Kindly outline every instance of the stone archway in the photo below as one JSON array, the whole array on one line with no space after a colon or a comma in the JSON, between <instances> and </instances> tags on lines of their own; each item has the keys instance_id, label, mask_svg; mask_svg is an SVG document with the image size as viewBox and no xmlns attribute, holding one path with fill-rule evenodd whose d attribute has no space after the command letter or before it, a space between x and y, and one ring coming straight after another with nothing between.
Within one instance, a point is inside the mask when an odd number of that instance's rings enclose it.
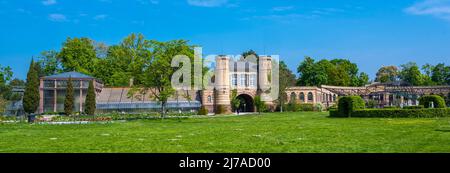
<instances>
[{"instance_id":1,"label":"stone archway","mask_svg":"<svg viewBox=\"0 0 450 173\"><path fill-rule=\"evenodd\" d=\"M241 113L242 112L255 112L254 100L253 99L250 95L246 94L241 94L237 96L238 97L236 98L241 100L241 104L239 109Z\"/></svg>"}]
</instances>

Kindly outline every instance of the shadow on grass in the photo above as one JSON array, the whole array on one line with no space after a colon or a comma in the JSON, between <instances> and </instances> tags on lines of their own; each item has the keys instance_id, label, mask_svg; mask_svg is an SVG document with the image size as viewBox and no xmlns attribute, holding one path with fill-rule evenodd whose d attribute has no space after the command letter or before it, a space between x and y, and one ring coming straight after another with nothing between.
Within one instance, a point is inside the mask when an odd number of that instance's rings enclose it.
<instances>
[{"instance_id":1,"label":"shadow on grass","mask_svg":"<svg viewBox=\"0 0 450 173\"><path fill-rule=\"evenodd\" d=\"M450 129L437 129L434 131L443 132L450 132Z\"/></svg>"}]
</instances>

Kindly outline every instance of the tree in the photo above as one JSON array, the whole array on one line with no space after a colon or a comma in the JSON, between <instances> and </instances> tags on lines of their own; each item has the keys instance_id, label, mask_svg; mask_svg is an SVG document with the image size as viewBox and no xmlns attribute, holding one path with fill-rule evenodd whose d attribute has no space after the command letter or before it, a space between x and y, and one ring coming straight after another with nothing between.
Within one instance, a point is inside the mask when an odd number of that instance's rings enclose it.
<instances>
[{"instance_id":1,"label":"tree","mask_svg":"<svg viewBox=\"0 0 450 173\"><path fill-rule=\"evenodd\" d=\"M394 82L397 81L398 75L398 68L395 66L384 66L379 69L376 75L376 77L375 82L379 82L384 83Z\"/></svg>"},{"instance_id":2,"label":"tree","mask_svg":"<svg viewBox=\"0 0 450 173\"><path fill-rule=\"evenodd\" d=\"M138 76L143 73L144 67L151 57L150 45L151 47L150 41L146 40L142 34L130 34L128 37L124 38L122 42L118 45L110 46L107 52L106 58L99 59L96 65L96 68L94 72L94 76L104 81L105 85L110 86L128 86L130 82L130 79L133 79L133 83L137 85L141 84L141 80Z\"/></svg>"},{"instance_id":3,"label":"tree","mask_svg":"<svg viewBox=\"0 0 450 173\"><path fill-rule=\"evenodd\" d=\"M153 41L149 41L149 50L152 50L150 58L144 63L146 64L143 69L143 73L137 74L137 78L143 83L134 86L130 93L132 95L137 92L145 93L146 92L150 92L150 96L161 104L161 117L164 118L166 113L166 107L168 99L175 93L175 89L171 86L171 76L181 67L172 67L171 64L172 58L178 55L184 55L188 57L193 61L194 53L193 46L188 45L188 41L182 40L173 40L175 41L163 42Z\"/></svg>"},{"instance_id":4,"label":"tree","mask_svg":"<svg viewBox=\"0 0 450 173\"><path fill-rule=\"evenodd\" d=\"M255 106L257 110L257 111L260 115L263 110L264 112L265 107L265 104L263 100L262 102L261 96L257 95L256 97L255 95L255 99L254 103L255 101Z\"/></svg>"},{"instance_id":5,"label":"tree","mask_svg":"<svg viewBox=\"0 0 450 173\"><path fill-rule=\"evenodd\" d=\"M413 62L409 62L409 63L401 65L400 77L403 81L407 82L412 85L417 86L423 85L422 84L422 75L417 64Z\"/></svg>"},{"instance_id":6,"label":"tree","mask_svg":"<svg viewBox=\"0 0 450 173\"><path fill-rule=\"evenodd\" d=\"M23 107L25 112L29 114L35 113L39 105L40 96L39 89L40 82L39 79L39 72L37 67L35 67L39 65L35 63L33 59L32 60L30 64L29 70L27 74L27 78L26 83L25 90L23 98Z\"/></svg>"},{"instance_id":7,"label":"tree","mask_svg":"<svg viewBox=\"0 0 450 173\"><path fill-rule=\"evenodd\" d=\"M4 99L8 99L11 94L11 89L10 85L7 85L9 84L13 74L11 69L8 65L7 67L2 67L0 64L0 97L3 97Z\"/></svg>"},{"instance_id":8,"label":"tree","mask_svg":"<svg viewBox=\"0 0 450 173\"><path fill-rule=\"evenodd\" d=\"M235 89L230 93L232 93L231 98L231 105L234 110L235 110L236 114L239 114L239 109L241 104L241 100L237 97L237 90Z\"/></svg>"},{"instance_id":9,"label":"tree","mask_svg":"<svg viewBox=\"0 0 450 173\"><path fill-rule=\"evenodd\" d=\"M438 64L432 68L431 80L437 84L438 85L444 85L448 84L447 81L450 74L450 67L445 65L444 63L440 63Z\"/></svg>"},{"instance_id":10,"label":"tree","mask_svg":"<svg viewBox=\"0 0 450 173\"><path fill-rule=\"evenodd\" d=\"M92 81L89 82L88 92L86 96L85 107L85 113L88 115L95 115L96 105L96 94L94 84L94 82Z\"/></svg>"},{"instance_id":11,"label":"tree","mask_svg":"<svg viewBox=\"0 0 450 173\"><path fill-rule=\"evenodd\" d=\"M297 82L298 85L305 86L319 86L327 83L328 76L326 76L326 74L323 68L325 66L317 66L315 62L315 60L310 57L305 57L304 61L301 63L297 69L297 73L298 72L300 77L299 78Z\"/></svg>"},{"instance_id":12,"label":"tree","mask_svg":"<svg viewBox=\"0 0 450 173\"><path fill-rule=\"evenodd\" d=\"M304 86L316 86L325 85L348 86L360 86L365 85L368 81L368 76L364 73L358 73L359 70L356 64L349 61L345 59L334 59L330 61L325 59L315 62L311 57L305 57L305 59L299 66L297 70L300 76L298 80L297 85Z\"/></svg>"},{"instance_id":13,"label":"tree","mask_svg":"<svg viewBox=\"0 0 450 173\"><path fill-rule=\"evenodd\" d=\"M88 38L67 38L67 40L63 43L63 47L58 55L58 57L61 61L63 68L64 72L73 71L81 72L87 74L92 74L95 69L95 65L98 59L96 56L96 52L93 43L93 41Z\"/></svg>"},{"instance_id":14,"label":"tree","mask_svg":"<svg viewBox=\"0 0 450 173\"><path fill-rule=\"evenodd\" d=\"M363 86L369 83L369 75L367 73L361 72L358 79L358 86Z\"/></svg>"},{"instance_id":15,"label":"tree","mask_svg":"<svg viewBox=\"0 0 450 173\"><path fill-rule=\"evenodd\" d=\"M41 69L41 73L40 76L47 76L62 72L61 63L58 58L58 52L52 50L50 51L45 51L41 53L41 55L38 60L38 64L39 64Z\"/></svg>"},{"instance_id":16,"label":"tree","mask_svg":"<svg viewBox=\"0 0 450 173\"><path fill-rule=\"evenodd\" d=\"M285 92L288 87L295 86L296 81L296 77L283 61L281 61L279 65L279 96L278 100L277 100L280 107L280 111L283 112L283 106L287 100L287 96L285 93Z\"/></svg>"},{"instance_id":17,"label":"tree","mask_svg":"<svg viewBox=\"0 0 450 173\"><path fill-rule=\"evenodd\" d=\"M74 106L74 91L73 87L72 78L70 77L67 82L66 92L64 104L64 109L65 115L69 116L73 114Z\"/></svg>"}]
</instances>

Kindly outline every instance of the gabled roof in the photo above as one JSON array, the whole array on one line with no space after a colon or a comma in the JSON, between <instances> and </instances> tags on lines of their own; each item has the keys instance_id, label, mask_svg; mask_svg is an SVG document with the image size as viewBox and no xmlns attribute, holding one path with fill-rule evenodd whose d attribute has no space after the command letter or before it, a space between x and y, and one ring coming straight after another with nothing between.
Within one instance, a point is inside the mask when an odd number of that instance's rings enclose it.
<instances>
[{"instance_id":1,"label":"gabled roof","mask_svg":"<svg viewBox=\"0 0 450 173\"><path fill-rule=\"evenodd\" d=\"M66 79L70 78L85 79L94 79L94 77L81 73L77 72L67 72L63 73L57 74L54 75L42 77L45 79Z\"/></svg>"}]
</instances>

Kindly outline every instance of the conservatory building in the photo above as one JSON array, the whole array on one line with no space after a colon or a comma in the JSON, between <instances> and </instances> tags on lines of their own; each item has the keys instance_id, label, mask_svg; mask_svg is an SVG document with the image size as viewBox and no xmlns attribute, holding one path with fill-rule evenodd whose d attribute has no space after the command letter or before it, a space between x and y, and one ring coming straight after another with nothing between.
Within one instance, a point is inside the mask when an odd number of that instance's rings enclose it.
<instances>
[{"instance_id":1,"label":"conservatory building","mask_svg":"<svg viewBox=\"0 0 450 173\"><path fill-rule=\"evenodd\" d=\"M39 113L50 112L64 112L64 103L66 94L67 82L71 77L74 90L74 112L83 112L84 108L87 91L90 81L94 81L94 85L97 93L101 92L103 86L102 82L90 76L81 73L75 72L69 72L43 77L40 78L40 104L38 111Z\"/></svg>"}]
</instances>

